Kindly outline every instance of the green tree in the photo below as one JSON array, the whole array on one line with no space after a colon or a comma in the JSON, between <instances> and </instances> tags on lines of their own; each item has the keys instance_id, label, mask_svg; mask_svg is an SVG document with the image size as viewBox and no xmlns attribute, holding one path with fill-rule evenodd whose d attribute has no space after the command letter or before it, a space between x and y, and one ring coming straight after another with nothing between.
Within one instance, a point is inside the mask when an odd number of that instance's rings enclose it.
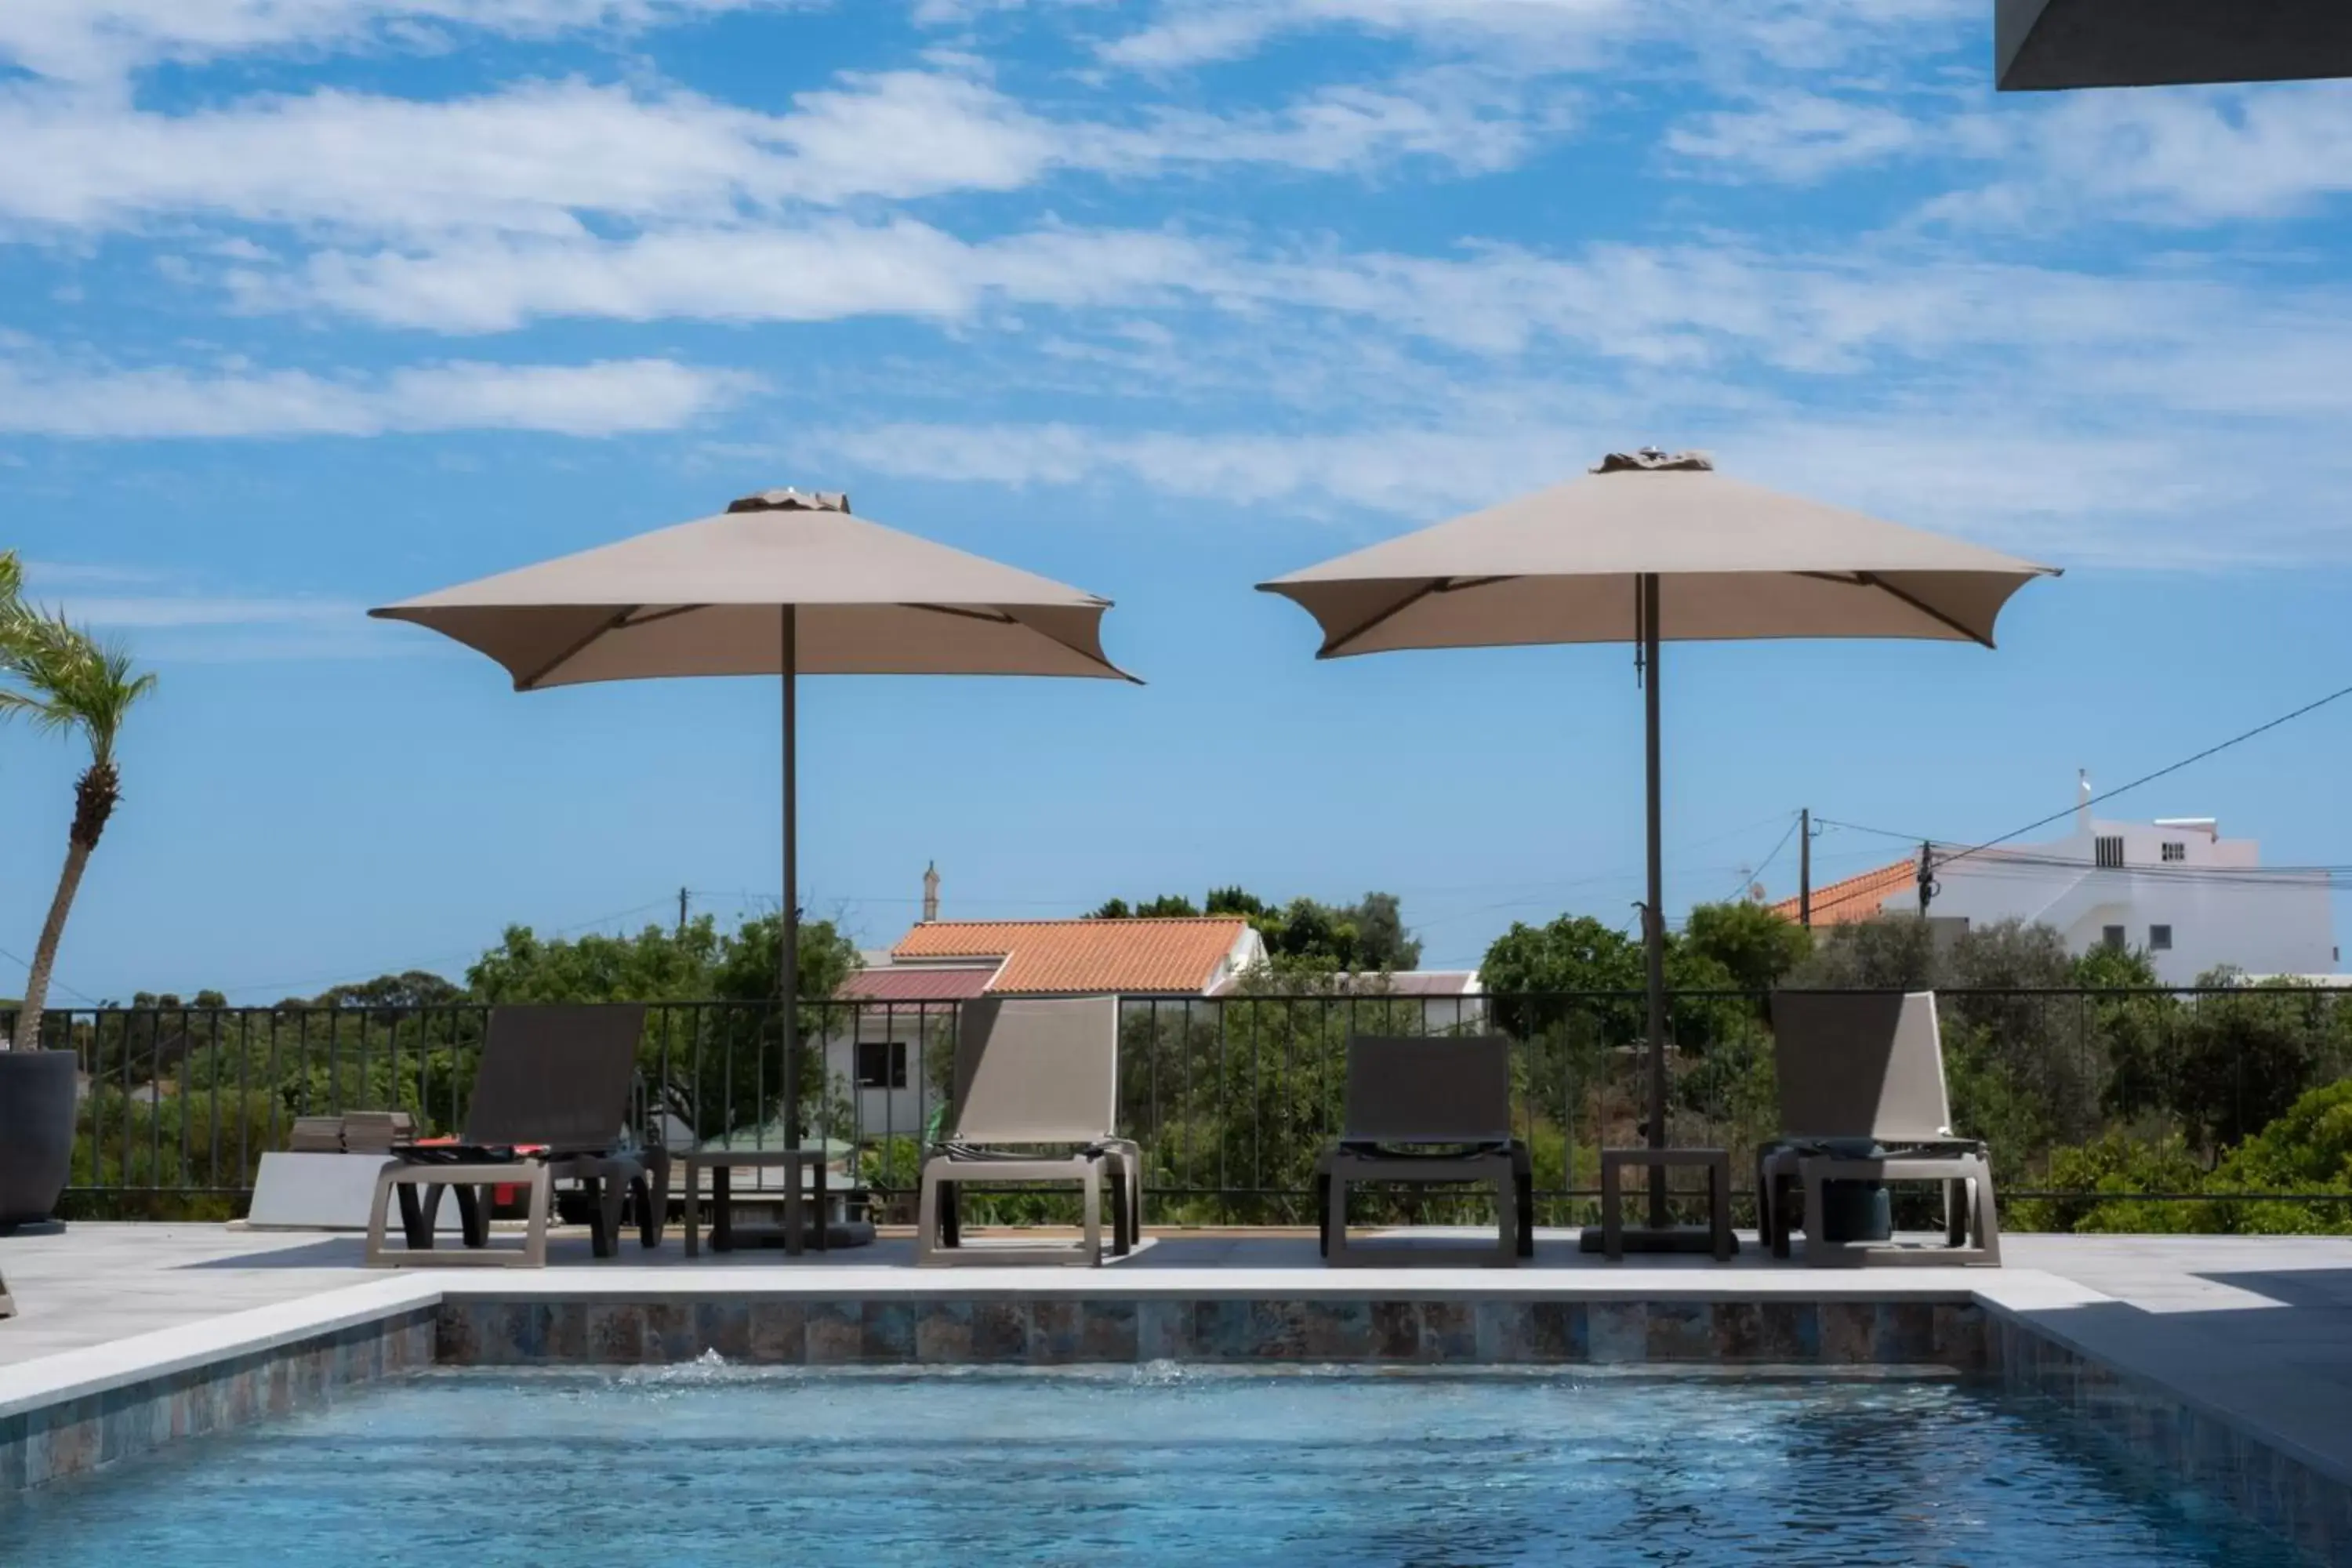
<instances>
[{"instance_id":1,"label":"green tree","mask_svg":"<svg viewBox=\"0 0 2352 1568\"><path fill-rule=\"evenodd\" d=\"M2284 1113L2226 1156L2207 1184L2211 1191L2352 1194L2352 1079L2313 1089L2298 1098ZM2248 1205L2211 1204L2211 1212L2200 1215L2201 1228L2223 1228L2261 1235L2352 1231L2352 1203L2300 1203L2278 1201Z\"/></svg>"},{"instance_id":2,"label":"green tree","mask_svg":"<svg viewBox=\"0 0 2352 1568\"><path fill-rule=\"evenodd\" d=\"M439 975L422 971L410 971L396 974L388 973L369 981L339 984L319 994L303 1005L318 1007L357 1008L379 1015L460 1005L472 998L467 988Z\"/></svg>"},{"instance_id":3,"label":"green tree","mask_svg":"<svg viewBox=\"0 0 2352 1568\"><path fill-rule=\"evenodd\" d=\"M2024 1199L2011 1205L2009 1223L2018 1229L2063 1232L2157 1233L2196 1228L2197 1207L2179 1202L2146 1201L2148 1196L2195 1194L2202 1188L2206 1173L2179 1139L2146 1139L2113 1130L2093 1143L2057 1150L2050 1161L2046 1181L2049 1190L2084 1195L2053 1199Z\"/></svg>"},{"instance_id":4,"label":"green tree","mask_svg":"<svg viewBox=\"0 0 2352 1568\"><path fill-rule=\"evenodd\" d=\"M1132 907L1124 899L1112 898L1083 918L1097 920L1194 918L1202 913L1190 900L1181 895L1163 894L1148 900L1140 900Z\"/></svg>"},{"instance_id":5,"label":"green tree","mask_svg":"<svg viewBox=\"0 0 2352 1568\"><path fill-rule=\"evenodd\" d=\"M528 925L509 926L498 946L488 951L466 973L467 994L485 1004L526 1003L704 1000L710 996L723 946L712 920L706 916L692 921L682 930L651 923L634 937L591 933L573 939L541 940ZM769 998L773 997L774 959L768 962Z\"/></svg>"},{"instance_id":6,"label":"green tree","mask_svg":"<svg viewBox=\"0 0 2352 1568\"><path fill-rule=\"evenodd\" d=\"M1786 975L1785 984L1817 989L1927 989L1935 985L1938 966L1933 928L1926 921L1908 915L1886 915L1840 924L1816 934L1811 954Z\"/></svg>"},{"instance_id":7,"label":"green tree","mask_svg":"<svg viewBox=\"0 0 2352 1568\"><path fill-rule=\"evenodd\" d=\"M1265 943L1271 966L1278 973L1307 974L1335 971L1406 971L1417 967L1423 945L1405 930L1397 895L1373 891L1353 905L1329 905L1304 896L1277 906L1235 886L1210 889L1201 907L1183 895L1165 894L1130 905L1124 898L1112 898L1087 914L1088 919L1177 918L1237 915L1248 921Z\"/></svg>"},{"instance_id":8,"label":"green tree","mask_svg":"<svg viewBox=\"0 0 2352 1568\"><path fill-rule=\"evenodd\" d=\"M2182 1013L2170 1033L2172 1047L2167 1086L2171 1110L2194 1143L2213 1152L2229 1149L2286 1113L2320 1077L2322 1043L2328 1034L2325 1014L2332 1000L2315 989L2284 982L2198 996Z\"/></svg>"},{"instance_id":9,"label":"green tree","mask_svg":"<svg viewBox=\"0 0 2352 1568\"><path fill-rule=\"evenodd\" d=\"M1723 966L1733 986L1759 993L1771 988L1811 954L1813 933L1764 905L1742 900L1696 905L1691 911L1681 936L1696 954L1712 959Z\"/></svg>"},{"instance_id":10,"label":"green tree","mask_svg":"<svg viewBox=\"0 0 2352 1568\"><path fill-rule=\"evenodd\" d=\"M40 1044L43 1015L59 944L87 866L122 796L116 749L127 714L154 689L154 675L137 671L124 648L102 643L59 615L27 605L21 599L21 576L12 553L0 578L0 716L23 715L42 730L79 737L88 746L89 763L76 781L65 862L33 952L16 1025L15 1048L34 1049Z\"/></svg>"}]
</instances>

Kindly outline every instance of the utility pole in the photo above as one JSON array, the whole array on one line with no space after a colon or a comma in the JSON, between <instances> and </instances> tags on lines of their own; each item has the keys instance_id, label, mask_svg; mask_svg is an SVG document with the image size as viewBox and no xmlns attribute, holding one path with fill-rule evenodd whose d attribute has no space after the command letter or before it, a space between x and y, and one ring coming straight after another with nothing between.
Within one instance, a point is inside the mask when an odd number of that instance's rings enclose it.
<instances>
[{"instance_id":1,"label":"utility pole","mask_svg":"<svg viewBox=\"0 0 2352 1568\"><path fill-rule=\"evenodd\" d=\"M688 921L689 889L684 886L678 891L677 937L682 940Z\"/></svg>"},{"instance_id":2,"label":"utility pole","mask_svg":"<svg viewBox=\"0 0 2352 1568\"><path fill-rule=\"evenodd\" d=\"M1931 900L1937 890L1934 876L1934 865L1931 842L1923 840L1916 879L1918 890L1919 913L1923 919L1927 917Z\"/></svg>"},{"instance_id":3,"label":"utility pole","mask_svg":"<svg viewBox=\"0 0 2352 1568\"><path fill-rule=\"evenodd\" d=\"M1810 812L1808 808L1801 808L1800 837L1801 841L1800 868L1800 924L1809 931L1812 925L1811 900L1811 834Z\"/></svg>"}]
</instances>

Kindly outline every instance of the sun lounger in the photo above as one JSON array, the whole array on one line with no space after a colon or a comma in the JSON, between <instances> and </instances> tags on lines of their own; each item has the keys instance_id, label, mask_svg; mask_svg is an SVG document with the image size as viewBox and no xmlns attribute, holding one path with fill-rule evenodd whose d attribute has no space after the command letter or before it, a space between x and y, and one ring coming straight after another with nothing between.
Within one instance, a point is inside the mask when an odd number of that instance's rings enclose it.
<instances>
[{"instance_id":1,"label":"sun lounger","mask_svg":"<svg viewBox=\"0 0 2352 1568\"><path fill-rule=\"evenodd\" d=\"M667 1161L658 1148L642 1155L621 1151L646 1010L641 1005L502 1005L492 1012L462 1135L456 1143L403 1143L379 1173L371 1209L366 1259L371 1268L421 1264L543 1266L553 1183L577 1181L584 1190L595 1256L610 1257L616 1247L624 1187L635 1197L643 1245L658 1246L667 1203ZM520 1251L488 1247L488 1217L478 1189L495 1184L522 1188L528 1203L526 1241ZM444 1189L456 1192L466 1247L455 1252L434 1250L434 1215ZM384 1246L389 1207L398 1198L407 1248L389 1251Z\"/></svg>"},{"instance_id":2,"label":"sun lounger","mask_svg":"<svg viewBox=\"0 0 2352 1568\"><path fill-rule=\"evenodd\" d=\"M1758 1152L1759 1228L1774 1257L1789 1258L1797 1187L1803 1191L1808 1261L1818 1264L1999 1264L1999 1228L1989 1150L1981 1141L1953 1133L1934 994L1780 992L1770 999L1783 1138ZM1831 1182L1937 1181L1946 1187L1946 1247L1935 1247L1825 1239L1824 1187Z\"/></svg>"},{"instance_id":3,"label":"sun lounger","mask_svg":"<svg viewBox=\"0 0 2352 1568\"><path fill-rule=\"evenodd\" d=\"M8 1289L5 1275L0 1275L0 1321L16 1315L16 1310Z\"/></svg>"},{"instance_id":4,"label":"sun lounger","mask_svg":"<svg viewBox=\"0 0 2352 1568\"><path fill-rule=\"evenodd\" d=\"M1357 1037L1349 1040L1343 1135L1318 1163L1317 1180L1322 1250L1332 1267L1405 1264L1512 1266L1533 1252L1532 1170L1527 1144L1512 1136L1508 1041L1492 1036L1465 1038ZM1352 1247L1348 1240L1347 1201L1349 1186L1368 1183L1431 1185L1491 1182L1496 1192L1497 1237L1494 1246Z\"/></svg>"},{"instance_id":5,"label":"sun lounger","mask_svg":"<svg viewBox=\"0 0 2352 1568\"><path fill-rule=\"evenodd\" d=\"M1109 1188L1113 1256L1124 1256L1136 1245L1141 1215L1139 1148L1115 1134L1119 1003L1107 996L1053 1000L982 998L963 1004L959 1015L955 1049L955 1123L922 1167L918 1210L917 1261L919 1265L1028 1263L1100 1265L1104 1253L1101 1224L1106 1184ZM957 1189L966 1184L991 1185L1009 1182L1076 1182L1081 1187L1083 1235L1077 1245L966 1246L961 1237Z\"/></svg>"}]
</instances>

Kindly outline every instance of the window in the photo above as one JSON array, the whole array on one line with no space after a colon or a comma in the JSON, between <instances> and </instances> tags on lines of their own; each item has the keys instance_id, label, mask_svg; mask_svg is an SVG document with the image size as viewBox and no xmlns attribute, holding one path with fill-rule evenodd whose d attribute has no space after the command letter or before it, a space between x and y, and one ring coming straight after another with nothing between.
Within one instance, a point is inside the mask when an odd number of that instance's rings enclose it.
<instances>
[{"instance_id":1,"label":"window","mask_svg":"<svg viewBox=\"0 0 2352 1568\"><path fill-rule=\"evenodd\" d=\"M2124 838L2120 836L2101 836L2095 840L2095 862L2099 868L2120 868L2125 865Z\"/></svg>"},{"instance_id":2,"label":"window","mask_svg":"<svg viewBox=\"0 0 2352 1568\"><path fill-rule=\"evenodd\" d=\"M2165 862L2170 863L2185 861L2185 843L2179 841L2164 841L2161 847L2161 859Z\"/></svg>"},{"instance_id":3,"label":"window","mask_svg":"<svg viewBox=\"0 0 2352 1568\"><path fill-rule=\"evenodd\" d=\"M2172 927L2168 924L2153 924L2149 928L2148 946L2151 952L2168 952L2173 947Z\"/></svg>"},{"instance_id":4,"label":"window","mask_svg":"<svg viewBox=\"0 0 2352 1568\"><path fill-rule=\"evenodd\" d=\"M858 1043L856 1049L856 1080L858 1088L902 1089L907 1087L907 1041L870 1041Z\"/></svg>"},{"instance_id":5,"label":"window","mask_svg":"<svg viewBox=\"0 0 2352 1568\"><path fill-rule=\"evenodd\" d=\"M2126 929L2119 925L2107 925L2103 928L2103 945L2110 951L2123 952L2126 945Z\"/></svg>"}]
</instances>

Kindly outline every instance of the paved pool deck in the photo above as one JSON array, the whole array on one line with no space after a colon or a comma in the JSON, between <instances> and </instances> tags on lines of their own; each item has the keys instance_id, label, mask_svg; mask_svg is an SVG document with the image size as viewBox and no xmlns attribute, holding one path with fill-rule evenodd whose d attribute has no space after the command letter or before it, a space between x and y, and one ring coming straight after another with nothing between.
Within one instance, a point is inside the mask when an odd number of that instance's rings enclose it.
<instances>
[{"instance_id":1,"label":"paved pool deck","mask_svg":"<svg viewBox=\"0 0 2352 1568\"><path fill-rule=\"evenodd\" d=\"M1571 1232L1540 1232L1537 1257L1520 1269L1323 1268L1310 1234L1161 1234L1137 1256L1104 1271L1024 1267L916 1270L908 1239L793 1258L770 1249L686 1259L676 1234L652 1254L629 1242L616 1260L591 1259L584 1236L558 1236L547 1270L363 1269L357 1237L257 1232L219 1226L79 1223L59 1236L0 1238L0 1266L22 1315L0 1323L0 1394L112 1363L200 1357L219 1346L457 1294L581 1296L651 1292L715 1297L747 1291L883 1297L953 1291L1289 1298L1579 1296L1691 1300L1970 1297L2094 1360L2155 1384L2348 1485L2352 1471L2352 1237L2005 1237L2005 1268L1814 1269L1762 1257L1750 1237L1729 1265L1701 1257L1632 1258L1619 1264L1577 1251Z\"/></svg>"}]
</instances>

